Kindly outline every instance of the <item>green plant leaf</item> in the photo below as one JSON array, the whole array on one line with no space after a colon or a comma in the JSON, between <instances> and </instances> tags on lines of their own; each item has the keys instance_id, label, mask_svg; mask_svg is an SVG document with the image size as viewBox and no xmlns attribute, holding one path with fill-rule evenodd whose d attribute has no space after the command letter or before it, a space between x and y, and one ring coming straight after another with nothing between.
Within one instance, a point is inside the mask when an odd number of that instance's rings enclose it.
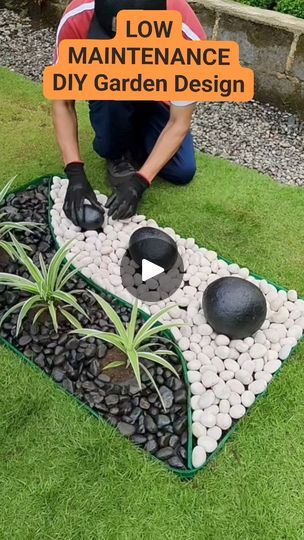
<instances>
[{"instance_id":1,"label":"green plant leaf","mask_svg":"<svg viewBox=\"0 0 304 540\"><path fill-rule=\"evenodd\" d=\"M75 317L68 311L62 307L59 308L59 309L63 316L69 321L72 326L78 329L81 329L82 327L80 323L77 319L76 317Z\"/></svg>"},{"instance_id":2,"label":"green plant leaf","mask_svg":"<svg viewBox=\"0 0 304 540\"><path fill-rule=\"evenodd\" d=\"M138 314L138 303L137 299L136 299L132 309L130 321L128 325L127 325L128 345L130 347L132 346L134 338L134 336L136 325Z\"/></svg>"},{"instance_id":3,"label":"green plant leaf","mask_svg":"<svg viewBox=\"0 0 304 540\"><path fill-rule=\"evenodd\" d=\"M9 180L5 185L0 192L0 202L1 204L4 200L9 191L10 191L11 187L17 176L15 176Z\"/></svg>"},{"instance_id":4,"label":"green plant leaf","mask_svg":"<svg viewBox=\"0 0 304 540\"><path fill-rule=\"evenodd\" d=\"M36 284L29 280L20 276L10 274L6 273L0 273L0 284L8 286L23 291L29 292L33 294L37 294L39 291Z\"/></svg>"},{"instance_id":5,"label":"green plant leaf","mask_svg":"<svg viewBox=\"0 0 304 540\"><path fill-rule=\"evenodd\" d=\"M141 377L140 373L139 358L137 353L135 349L130 349L126 351L126 352L134 373L140 390L142 389Z\"/></svg>"},{"instance_id":6,"label":"green plant leaf","mask_svg":"<svg viewBox=\"0 0 304 540\"><path fill-rule=\"evenodd\" d=\"M142 336L153 326L159 321L162 316L163 315L167 313L177 305L171 305L173 306L168 306L162 309L157 313L150 317L143 325L138 332L135 339L135 348L137 345L137 341L142 341Z\"/></svg>"},{"instance_id":7,"label":"green plant leaf","mask_svg":"<svg viewBox=\"0 0 304 540\"><path fill-rule=\"evenodd\" d=\"M14 259L16 258L16 254L14 248L10 242L4 240L0 240L0 248L4 250L10 257L10 258Z\"/></svg>"},{"instance_id":8,"label":"green plant leaf","mask_svg":"<svg viewBox=\"0 0 304 540\"><path fill-rule=\"evenodd\" d=\"M86 317L88 318L88 317L84 310L73 296L72 294L64 292L65 291L55 291L52 296L52 298L63 302L73 307L82 314Z\"/></svg>"},{"instance_id":9,"label":"green plant leaf","mask_svg":"<svg viewBox=\"0 0 304 540\"><path fill-rule=\"evenodd\" d=\"M6 311L3 315L0 321L0 327L1 327L4 321L13 313L21 307L22 307L26 300L25 300L16 304Z\"/></svg>"},{"instance_id":10,"label":"green plant leaf","mask_svg":"<svg viewBox=\"0 0 304 540\"><path fill-rule=\"evenodd\" d=\"M103 371L110 369L119 367L126 366L126 362L122 361L114 361L106 365L103 369Z\"/></svg>"},{"instance_id":11,"label":"green plant leaf","mask_svg":"<svg viewBox=\"0 0 304 540\"><path fill-rule=\"evenodd\" d=\"M158 395L161 403L165 412L167 412L167 410L164 401L156 383L152 375L144 364L140 363L140 367L144 370L150 380Z\"/></svg>"},{"instance_id":12,"label":"green plant leaf","mask_svg":"<svg viewBox=\"0 0 304 540\"><path fill-rule=\"evenodd\" d=\"M94 297L108 317L113 323L117 331L121 337L124 341L126 344L128 341L128 336L125 328L122 322L117 314L110 304L106 301L99 295L97 294L93 291L89 291Z\"/></svg>"},{"instance_id":13,"label":"green plant leaf","mask_svg":"<svg viewBox=\"0 0 304 540\"><path fill-rule=\"evenodd\" d=\"M105 341L111 343L116 346L116 347L122 351L127 354L125 346L121 338L116 334L108 332L102 332L98 330L90 329L83 329L79 330L74 330L69 333L74 333L83 336L83 339L91 337Z\"/></svg>"},{"instance_id":14,"label":"green plant leaf","mask_svg":"<svg viewBox=\"0 0 304 540\"><path fill-rule=\"evenodd\" d=\"M44 259L41 253L39 253L39 258L40 268L44 279L46 282L47 276L47 270Z\"/></svg>"},{"instance_id":15,"label":"green plant leaf","mask_svg":"<svg viewBox=\"0 0 304 540\"><path fill-rule=\"evenodd\" d=\"M47 286L49 293L55 291L57 278L62 264L65 258L65 257L69 250L71 245L75 241L70 240L58 250L52 259L49 265L48 271Z\"/></svg>"},{"instance_id":16,"label":"green plant leaf","mask_svg":"<svg viewBox=\"0 0 304 540\"><path fill-rule=\"evenodd\" d=\"M172 372L178 378L180 378L177 372L173 366L167 361L163 358L161 357L156 354L148 352L142 352L138 354L140 358L146 359L153 362L161 365Z\"/></svg>"},{"instance_id":17,"label":"green plant leaf","mask_svg":"<svg viewBox=\"0 0 304 540\"><path fill-rule=\"evenodd\" d=\"M56 309L53 302L52 301L48 303L48 308L52 321L55 332L58 333L58 327L57 314Z\"/></svg>"},{"instance_id":18,"label":"green plant leaf","mask_svg":"<svg viewBox=\"0 0 304 540\"><path fill-rule=\"evenodd\" d=\"M16 251L18 255L18 258L23 265L24 265L35 282L41 286L41 284L44 280L42 275L39 269L30 258L21 244L17 241L15 237L12 237L12 241Z\"/></svg>"},{"instance_id":19,"label":"green plant leaf","mask_svg":"<svg viewBox=\"0 0 304 540\"><path fill-rule=\"evenodd\" d=\"M45 306L38 310L38 312L36 313L32 324L35 325L39 318L42 314L44 312L47 310L47 306Z\"/></svg>"},{"instance_id":20,"label":"green plant leaf","mask_svg":"<svg viewBox=\"0 0 304 540\"><path fill-rule=\"evenodd\" d=\"M19 313L16 329L16 336L18 336L20 331L21 326L24 319L27 315L28 313L35 305L36 304L40 302L40 296L38 295L34 295L36 296L31 297L26 301L24 303Z\"/></svg>"},{"instance_id":21,"label":"green plant leaf","mask_svg":"<svg viewBox=\"0 0 304 540\"><path fill-rule=\"evenodd\" d=\"M177 327L188 326L185 324L179 324L175 322L171 322L173 323L170 323L159 325L153 328L152 328L143 334L138 339L138 333L135 339L135 345L136 349L144 340L148 339L153 336L162 332L164 332L171 329L172 328Z\"/></svg>"}]
</instances>

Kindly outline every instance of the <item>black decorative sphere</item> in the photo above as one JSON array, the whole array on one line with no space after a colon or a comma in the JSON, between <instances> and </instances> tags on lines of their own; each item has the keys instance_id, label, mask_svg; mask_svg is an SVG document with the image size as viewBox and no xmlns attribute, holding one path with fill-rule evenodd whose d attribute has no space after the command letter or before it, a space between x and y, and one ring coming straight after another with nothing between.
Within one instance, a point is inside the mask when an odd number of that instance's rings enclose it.
<instances>
[{"instance_id":1,"label":"black decorative sphere","mask_svg":"<svg viewBox=\"0 0 304 540\"><path fill-rule=\"evenodd\" d=\"M102 207L99 208L86 204L83 207L83 218L79 220L79 225L84 231L91 230L101 230L104 222L104 211Z\"/></svg>"},{"instance_id":2,"label":"black decorative sphere","mask_svg":"<svg viewBox=\"0 0 304 540\"><path fill-rule=\"evenodd\" d=\"M203 297L203 308L206 319L215 332L219 334L223 334L233 339L242 339L255 333L262 325L265 320L267 308L265 297L258 287L249 281L236 277L224 277L214 281L205 289Z\"/></svg>"},{"instance_id":3,"label":"black decorative sphere","mask_svg":"<svg viewBox=\"0 0 304 540\"><path fill-rule=\"evenodd\" d=\"M166 271L171 269L177 261L178 253L177 246L174 240L169 235L157 228L149 227L143 227L136 230L132 235L129 242L129 253L133 260L139 265L141 265L143 259L149 260L153 263L162 267Z\"/></svg>"}]
</instances>

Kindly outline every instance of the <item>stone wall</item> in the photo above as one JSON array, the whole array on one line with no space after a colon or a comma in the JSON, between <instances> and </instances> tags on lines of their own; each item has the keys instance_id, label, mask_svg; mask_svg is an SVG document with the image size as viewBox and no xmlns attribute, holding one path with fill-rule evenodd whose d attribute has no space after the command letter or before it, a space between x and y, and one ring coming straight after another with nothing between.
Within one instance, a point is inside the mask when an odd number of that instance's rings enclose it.
<instances>
[{"instance_id":1,"label":"stone wall","mask_svg":"<svg viewBox=\"0 0 304 540\"><path fill-rule=\"evenodd\" d=\"M272 103L284 110L288 110L297 114L304 119L304 20L276 12L254 8L228 0L196 0L189 2L198 15L207 33L209 39L220 40L232 40L238 42L240 46L240 55L242 65L252 68L255 74L255 97L260 100Z\"/></svg>"}]
</instances>

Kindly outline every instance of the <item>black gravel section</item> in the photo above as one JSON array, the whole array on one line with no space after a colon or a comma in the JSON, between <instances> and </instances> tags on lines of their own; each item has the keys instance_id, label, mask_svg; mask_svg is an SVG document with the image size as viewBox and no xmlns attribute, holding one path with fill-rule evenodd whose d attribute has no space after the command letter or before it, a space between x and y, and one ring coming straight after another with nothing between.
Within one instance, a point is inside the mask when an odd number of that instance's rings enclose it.
<instances>
[{"instance_id":1,"label":"black gravel section","mask_svg":"<svg viewBox=\"0 0 304 540\"><path fill-rule=\"evenodd\" d=\"M196 148L209 154L227 159L269 175L281 183L297 186L304 186L304 124L294 115L281 111L270 105L254 101L249 103L202 103L198 105L192 128ZM30 19L24 19L12 11L0 9L0 65L5 66L38 82L42 80L43 69L52 62L52 57L55 44L55 29L49 28L36 30L32 28Z\"/></svg>"},{"instance_id":2,"label":"black gravel section","mask_svg":"<svg viewBox=\"0 0 304 540\"><path fill-rule=\"evenodd\" d=\"M124 382L113 382L106 371L102 370L101 362L113 346L92 338L82 341L76 336L70 334L71 327L65 320L61 321L58 335L54 330L50 321L47 317L33 326L30 316L25 322L19 336L15 336L17 313L5 322L0 330L0 335L36 364L55 381L66 390L88 405L91 409L104 418L138 446L147 451L171 467L183 470L187 468L188 423L187 408L187 389L183 379L182 366L178 360L168 355L167 360L173 363L181 379L175 376L168 370L147 361L145 363L158 385L167 409L165 412L157 395L146 374L142 374L143 388L140 392L134 377ZM37 231L33 234L19 233L17 238L31 247L36 263L40 251L49 260L55 252L55 247L47 225L48 215L48 184L46 180L42 186L8 197L4 209L11 220L30 220L46 225L44 232ZM67 290L79 289L78 300L90 317L90 323L81 315L74 313L83 325L106 332L114 330L113 326L93 297L87 291L87 286L83 280L76 279L68 285ZM0 317L9 308L27 296L17 291L7 290L3 285L0 289ZM15 262L8 262L0 270L28 277L22 266ZM124 322L130 319L130 310L117 304L107 296ZM172 350L173 345L162 339L162 348Z\"/></svg>"}]
</instances>

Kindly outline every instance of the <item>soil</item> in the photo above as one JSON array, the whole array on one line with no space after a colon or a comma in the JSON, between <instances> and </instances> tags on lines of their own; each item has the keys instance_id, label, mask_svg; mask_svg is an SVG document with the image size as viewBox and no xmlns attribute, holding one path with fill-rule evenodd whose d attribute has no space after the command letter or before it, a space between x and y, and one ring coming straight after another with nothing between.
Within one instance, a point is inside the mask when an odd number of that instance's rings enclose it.
<instances>
[{"instance_id":1,"label":"soil","mask_svg":"<svg viewBox=\"0 0 304 540\"><path fill-rule=\"evenodd\" d=\"M136 379L135 379L133 370L131 366L127 368L123 366L114 368L104 369L107 365L113 362L118 361L122 361L127 362L127 356L121 351L118 348L114 347L108 350L106 354L100 363L101 371L110 377L111 383L130 384L136 384Z\"/></svg>"},{"instance_id":2,"label":"soil","mask_svg":"<svg viewBox=\"0 0 304 540\"><path fill-rule=\"evenodd\" d=\"M102 369L106 364L124 357L112 345L93 338L82 340L70 332L72 328L66 320L61 321L58 334L54 331L48 313L33 326L31 317L26 319L18 337L16 337L16 324L18 312L6 320L0 330L0 335L37 365L64 389L81 400L139 447L152 454L172 468L187 469L188 423L188 388L183 378L182 366L177 358L169 356L166 359L173 364L180 378L173 375L171 371L147 361L144 362L157 383L166 407L166 413L146 374L142 373L142 392L139 388L130 369L116 368L108 371ZM29 220L48 225L48 183L47 178L39 187L8 196L5 207L10 220ZM88 292L89 287L79 276L66 285L66 291L78 289L77 299L89 317L89 321L81 314L73 312L82 325L105 332L113 331L113 326L94 298ZM32 257L35 263L39 264L39 251L48 263L56 251L49 229L47 227L42 231L35 230L30 233L16 231L16 237L32 249ZM26 293L22 293L0 286L0 318L6 310L21 300L28 297ZM127 323L130 319L130 309L114 300L111 295L105 294L104 298L110 302L123 322ZM16 262L8 260L3 271L29 277L23 267ZM162 344L163 349L173 350L175 346L160 337L156 340ZM144 321L139 319L138 325Z\"/></svg>"}]
</instances>

